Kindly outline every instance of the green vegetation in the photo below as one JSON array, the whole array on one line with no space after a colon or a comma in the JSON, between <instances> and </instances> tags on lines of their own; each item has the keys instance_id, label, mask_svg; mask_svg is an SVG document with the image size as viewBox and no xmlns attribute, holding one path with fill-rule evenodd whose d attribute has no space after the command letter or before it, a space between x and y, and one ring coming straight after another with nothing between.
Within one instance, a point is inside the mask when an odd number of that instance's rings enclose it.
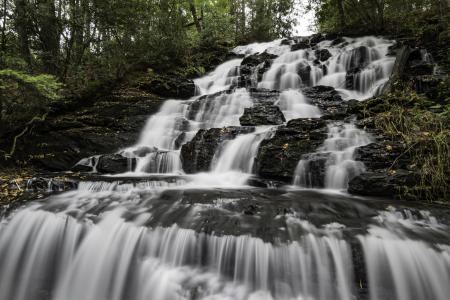
<instances>
[{"instance_id":1,"label":"green vegetation","mask_svg":"<svg viewBox=\"0 0 450 300\"><path fill-rule=\"evenodd\" d=\"M323 32L364 33L387 33L391 35L427 36L431 39L437 38L441 32L448 30L449 20L449 4L447 0L309 0L309 8L316 11L318 29Z\"/></svg>"},{"instance_id":2,"label":"green vegetation","mask_svg":"<svg viewBox=\"0 0 450 300\"><path fill-rule=\"evenodd\" d=\"M450 194L449 178L450 174L450 122L448 116L450 104L450 98L441 98L437 101L418 94L403 84L397 84L395 90L391 93L365 102L366 114L373 116L376 127L382 130L385 135L389 136L395 141L399 141L405 145L404 155L411 157L410 169L416 172L420 178L419 184L413 187L401 187L400 193L406 198L425 199L430 201L447 200ZM450 88L448 77L440 85L441 96L448 95ZM391 172L395 172L396 166L395 161L391 168ZM435 103L442 102L444 105Z\"/></svg>"},{"instance_id":3,"label":"green vegetation","mask_svg":"<svg viewBox=\"0 0 450 300\"><path fill-rule=\"evenodd\" d=\"M143 0L100 1L86 0L2 0L0 8L0 67L24 71L31 74L45 73L53 75L69 87L71 92L78 92L101 83L123 77L129 71L145 65L159 71L164 71L180 65L189 66L199 49L212 48L222 45L229 47L237 43L267 40L289 35L293 22L294 0L278 0L274 1L258 0Z\"/></svg>"}]
</instances>

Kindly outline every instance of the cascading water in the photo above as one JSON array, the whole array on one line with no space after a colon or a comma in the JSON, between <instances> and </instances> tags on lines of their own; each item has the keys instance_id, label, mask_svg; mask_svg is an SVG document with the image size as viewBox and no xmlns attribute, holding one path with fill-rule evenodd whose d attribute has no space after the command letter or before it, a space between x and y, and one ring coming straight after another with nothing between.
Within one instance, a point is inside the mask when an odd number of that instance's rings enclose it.
<instances>
[{"instance_id":1,"label":"cascading water","mask_svg":"<svg viewBox=\"0 0 450 300\"><path fill-rule=\"evenodd\" d=\"M342 42L332 45L331 41L320 42L314 49L304 49L291 52L286 50L273 62L269 71L265 73L262 82L258 85L263 88L284 90L291 89L297 89L303 86L325 85L335 87L346 99L366 99L376 95L387 81L392 71L395 59L387 56L388 49L392 42L384 39L369 37L355 39L345 38ZM329 57L320 55L325 51Z\"/></svg>"},{"instance_id":2,"label":"cascading water","mask_svg":"<svg viewBox=\"0 0 450 300\"><path fill-rule=\"evenodd\" d=\"M75 190L54 195L11 212L0 222L0 300L38 300L252 299L365 300L396 300L447 299L450 292L450 238L445 216L436 217L429 212L389 207L387 211L379 211L384 204L352 198L343 194L300 189L250 188L246 183L253 172L255 159L263 141L273 137L279 126L289 129L289 125L256 125L231 139L222 139L214 153L209 172L192 175L181 174L180 146L192 140L199 130L240 125L240 119L246 109L260 105L281 110L286 121L299 118L318 118L325 114L302 88L319 84L333 85L345 99L363 99L377 94L390 75L393 59L386 56L390 41L369 37L349 40L333 44L329 41L321 42L313 49L290 51L290 45L278 41L237 47L233 52L247 56L263 52L278 55L258 83L260 63L253 70L250 86L242 87L240 80L241 58L228 61L209 74L196 80L197 95L189 100L167 100L158 113L150 117L136 145L120 151L123 156L137 161L134 173L142 176L130 179L129 172L112 178L95 176L94 181L81 181ZM345 188L350 178L363 171L363 164L353 160L354 149L372 142L370 135L349 123L328 121L328 137L317 151L303 157L297 167L295 183L304 187ZM96 169L98 156L79 162ZM253 88L257 85L261 88L281 89L281 93ZM258 92L268 94L258 99Z\"/></svg>"},{"instance_id":3,"label":"cascading water","mask_svg":"<svg viewBox=\"0 0 450 300\"><path fill-rule=\"evenodd\" d=\"M325 176L323 184L325 188L334 189L345 189L350 179L360 174L364 171L364 164L353 159L353 155L356 148L367 145L371 142L370 136L362 130L358 129L353 124L330 124L328 127L328 137L325 141L323 146L316 152L308 155L298 163L295 173L294 184L305 187L317 187L319 180L313 178L321 175L316 174L321 168L317 166L317 162L322 162L321 166L324 170Z\"/></svg>"}]
</instances>

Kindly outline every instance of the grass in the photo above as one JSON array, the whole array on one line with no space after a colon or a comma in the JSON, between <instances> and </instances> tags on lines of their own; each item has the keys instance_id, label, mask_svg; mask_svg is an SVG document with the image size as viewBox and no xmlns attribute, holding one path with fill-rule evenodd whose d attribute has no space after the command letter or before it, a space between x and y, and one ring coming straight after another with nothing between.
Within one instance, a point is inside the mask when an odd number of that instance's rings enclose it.
<instances>
[{"instance_id":1,"label":"grass","mask_svg":"<svg viewBox=\"0 0 450 300\"><path fill-rule=\"evenodd\" d=\"M445 114L433 112L427 109L434 104L430 100L407 89L383 96L372 102L376 111L373 115L376 127L382 130L388 136L405 144L405 151L411 158L410 169L418 173L420 179L416 186L410 187L402 187L400 191L401 195L407 198L424 199L431 202L440 201L448 201L449 195L450 151L449 147L450 137L449 121Z\"/></svg>"}]
</instances>

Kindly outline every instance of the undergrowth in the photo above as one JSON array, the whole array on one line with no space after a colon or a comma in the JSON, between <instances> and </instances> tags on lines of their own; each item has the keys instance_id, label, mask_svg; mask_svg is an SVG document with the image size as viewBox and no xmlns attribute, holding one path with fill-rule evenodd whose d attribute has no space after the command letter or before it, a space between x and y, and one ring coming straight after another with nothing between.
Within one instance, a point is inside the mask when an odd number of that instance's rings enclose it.
<instances>
[{"instance_id":1,"label":"undergrowth","mask_svg":"<svg viewBox=\"0 0 450 300\"><path fill-rule=\"evenodd\" d=\"M434 105L433 101L408 89L402 89L376 99L371 103L376 105L368 109L374 109L377 113L373 114L375 126L393 139L399 140L406 145L405 151L411 158L411 164L410 169L415 171L420 179L415 187L402 187L399 192L405 197L410 198L425 199L429 201L443 200L448 202L449 192L450 154L449 144L450 138L449 120L447 116L447 111L436 113L428 109Z\"/></svg>"}]
</instances>

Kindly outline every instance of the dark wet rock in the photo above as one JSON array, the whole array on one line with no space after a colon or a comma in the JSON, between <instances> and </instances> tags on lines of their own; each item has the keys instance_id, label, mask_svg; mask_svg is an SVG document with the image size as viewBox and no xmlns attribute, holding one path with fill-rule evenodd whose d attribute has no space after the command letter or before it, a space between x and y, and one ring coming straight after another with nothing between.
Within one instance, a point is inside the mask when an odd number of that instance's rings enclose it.
<instances>
[{"instance_id":1,"label":"dark wet rock","mask_svg":"<svg viewBox=\"0 0 450 300\"><path fill-rule=\"evenodd\" d=\"M354 194L372 196L381 196L394 197L400 193L404 188L411 188L415 186L419 183L419 176L415 172L399 169L397 170L387 171L367 172L353 178L349 183L348 192Z\"/></svg>"},{"instance_id":2,"label":"dark wet rock","mask_svg":"<svg viewBox=\"0 0 450 300\"><path fill-rule=\"evenodd\" d=\"M291 51L295 51L309 48L310 47L309 43L310 42L306 40L304 41L299 41L299 42L292 45L291 47Z\"/></svg>"},{"instance_id":3,"label":"dark wet rock","mask_svg":"<svg viewBox=\"0 0 450 300\"><path fill-rule=\"evenodd\" d=\"M97 172L102 173L113 174L117 174L126 172L134 170L136 166L136 158L128 158L119 154L107 154L105 155L100 155L97 166Z\"/></svg>"},{"instance_id":4,"label":"dark wet rock","mask_svg":"<svg viewBox=\"0 0 450 300\"><path fill-rule=\"evenodd\" d=\"M183 145L181 149L181 158L184 172L191 174L198 172L208 171L209 170L216 151L222 142L227 140L231 140L240 134L246 134L254 131L254 127L227 127L223 128L214 128L207 130L199 130L195 137L189 142Z\"/></svg>"},{"instance_id":5,"label":"dark wet rock","mask_svg":"<svg viewBox=\"0 0 450 300\"><path fill-rule=\"evenodd\" d=\"M35 177L26 181L26 184L24 188L27 192L31 192L35 193L40 192L60 192L72 190L78 188L78 183L76 180L66 179L39 177Z\"/></svg>"},{"instance_id":6,"label":"dark wet rock","mask_svg":"<svg viewBox=\"0 0 450 300\"><path fill-rule=\"evenodd\" d=\"M93 167L89 165L81 164L77 163L79 164L77 164L71 168L71 171L75 172L86 173L91 172L93 171Z\"/></svg>"},{"instance_id":7,"label":"dark wet rock","mask_svg":"<svg viewBox=\"0 0 450 300\"><path fill-rule=\"evenodd\" d=\"M167 98L186 99L193 97L195 93L196 88L193 80L184 78L178 76L172 75L161 75L159 76L151 77L147 80L141 80L138 86L139 89Z\"/></svg>"},{"instance_id":8,"label":"dark wet rock","mask_svg":"<svg viewBox=\"0 0 450 300\"><path fill-rule=\"evenodd\" d=\"M297 68L297 72L301 79L303 84L308 85L310 82L310 80L311 66L306 63L302 64L299 64Z\"/></svg>"},{"instance_id":9,"label":"dark wet rock","mask_svg":"<svg viewBox=\"0 0 450 300\"><path fill-rule=\"evenodd\" d=\"M369 56L370 58L369 48L368 48L364 46L360 46L352 50L351 58L349 64L350 69L359 68L365 68L369 63Z\"/></svg>"},{"instance_id":10,"label":"dark wet rock","mask_svg":"<svg viewBox=\"0 0 450 300\"><path fill-rule=\"evenodd\" d=\"M312 104L318 106L321 110L324 115L324 118L338 120L342 120L359 111L361 106L360 102L356 100L344 101L339 94L333 87L325 86L315 86L302 89L303 94L307 97Z\"/></svg>"},{"instance_id":11,"label":"dark wet rock","mask_svg":"<svg viewBox=\"0 0 450 300\"><path fill-rule=\"evenodd\" d=\"M241 63L241 66L250 66L254 67L261 64L262 63L270 62L277 57L276 55L265 52L262 52L264 53L250 55L250 56L245 57Z\"/></svg>"},{"instance_id":12,"label":"dark wet rock","mask_svg":"<svg viewBox=\"0 0 450 300\"><path fill-rule=\"evenodd\" d=\"M53 171L63 171L71 169L80 159L103 153L112 153L135 143L149 115L156 113L164 100L156 96L135 88L125 87L118 87L106 93L91 99L61 99L44 121L35 123L32 130L28 132L18 140L16 150L12 161L24 161L38 169ZM12 136L10 137L0 137L0 149L9 149Z\"/></svg>"},{"instance_id":13,"label":"dark wet rock","mask_svg":"<svg viewBox=\"0 0 450 300\"><path fill-rule=\"evenodd\" d=\"M252 88L249 92L254 104L257 105L274 105L275 102L278 101L280 93L279 91L266 89L256 88Z\"/></svg>"},{"instance_id":14,"label":"dark wet rock","mask_svg":"<svg viewBox=\"0 0 450 300\"><path fill-rule=\"evenodd\" d=\"M280 127L272 137L263 141L260 146L256 161L256 166L257 174L264 178L280 180L287 182L292 182L294 172L297 164L304 154L315 152L327 137L326 121L319 119L296 119L290 121L286 126Z\"/></svg>"},{"instance_id":15,"label":"dark wet rock","mask_svg":"<svg viewBox=\"0 0 450 300\"><path fill-rule=\"evenodd\" d=\"M241 64L240 69L240 74L238 86L241 87L249 87L256 84L257 81L261 81L264 73L269 69L273 60L278 56L264 52L263 53L251 55L244 58Z\"/></svg>"},{"instance_id":16,"label":"dark wet rock","mask_svg":"<svg viewBox=\"0 0 450 300\"><path fill-rule=\"evenodd\" d=\"M360 81L354 80L358 77L357 76L361 71L362 70L358 67L357 67L347 71L345 79L346 90L347 89L353 90L357 90L361 87L358 86L359 82Z\"/></svg>"},{"instance_id":17,"label":"dark wet rock","mask_svg":"<svg viewBox=\"0 0 450 300\"><path fill-rule=\"evenodd\" d=\"M364 163L367 169L372 171L380 169L387 169L392 167L396 169L399 168L407 169L410 162L410 158L409 153L405 153L405 149L404 145L398 142L388 141L380 141L382 142L372 143L355 149L354 158L355 160L360 161Z\"/></svg>"},{"instance_id":18,"label":"dark wet rock","mask_svg":"<svg viewBox=\"0 0 450 300\"><path fill-rule=\"evenodd\" d=\"M214 106L212 105L218 105L218 102L225 104L227 100L227 96L235 90L231 89L230 90L222 91L213 94L207 95L202 96L190 103L188 108L187 117L190 120L195 120L197 115L201 109L208 110Z\"/></svg>"},{"instance_id":19,"label":"dark wet rock","mask_svg":"<svg viewBox=\"0 0 450 300\"><path fill-rule=\"evenodd\" d=\"M436 100L442 102L439 104L444 104L444 99L441 99L441 96L444 85L441 85L446 78L445 76L429 75L425 75L421 76L414 76L411 80L411 85L414 90L419 93L424 94L431 100Z\"/></svg>"},{"instance_id":20,"label":"dark wet rock","mask_svg":"<svg viewBox=\"0 0 450 300\"><path fill-rule=\"evenodd\" d=\"M287 39L283 39L280 44L281 45L291 45L291 40Z\"/></svg>"},{"instance_id":21,"label":"dark wet rock","mask_svg":"<svg viewBox=\"0 0 450 300\"><path fill-rule=\"evenodd\" d=\"M409 66L408 71L411 75L417 76L428 75L432 75L435 67L434 64L424 61L420 60L418 61L412 61Z\"/></svg>"},{"instance_id":22,"label":"dark wet rock","mask_svg":"<svg viewBox=\"0 0 450 300\"><path fill-rule=\"evenodd\" d=\"M324 62L326 61L332 56L328 49L320 49L315 51L316 56L319 61Z\"/></svg>"},{"instance_id":23,"label":"dark wet rock","mask_svg":"<svg viewBox=\"0 0 450 300\"><path fill-rule=\"evenodd\" d=\"M300 183L303 187L307 187L322 188L325 186L325 179L327 164L329 157L329 153L308 153L310 154L303 155L301 159L303 166L304 176Z\"/></svg>"},{"instance_id":24,"label":"dark wet rock","mask_svg":"<svg viewBox=\"0 0 450 300\"><path fill-rule=\"evenodd\" d=\"M286 120L283 114L278 106L273 106L258 105L244 110L244 114L240 118L240 122L241 126L249 126L270 125L279 125L283 124Z\"/></svg>"},{"instance_id":25,"label":"dark wet rock","mask_svg":"<svg viewBox=\"0 0 450 300\"><path fill-rule=\"evenodd\" d=\"M338 37L334 39L333 40L331 44L333 46L344 43L345 41L343 37Z\"/></svg>"}]
</instances>

